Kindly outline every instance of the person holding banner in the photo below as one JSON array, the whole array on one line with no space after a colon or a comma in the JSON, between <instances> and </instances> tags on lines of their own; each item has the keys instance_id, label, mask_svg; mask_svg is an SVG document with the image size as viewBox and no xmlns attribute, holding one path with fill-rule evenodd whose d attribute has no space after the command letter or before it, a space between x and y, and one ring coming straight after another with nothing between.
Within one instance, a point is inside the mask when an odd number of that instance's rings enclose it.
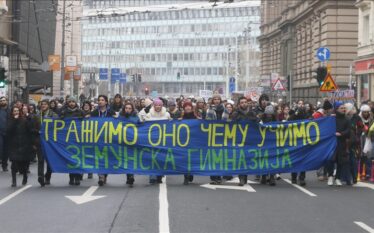
<instances>
[{"instance_id":1,"label":"person holding banner","mask_svg":"<svg viewBox=\"0 0 374 233\"><path fill-rule=\"evenodd\" d=\"M67 104L66 108L61 111L60 116L62 119L67 118L82 118L84 117L83 112L78 106L77 104L77 100L72 96L70 96L67 100ZM80 185L80 181L82 176L82 174L74 173L69 173L69 185Z\"/></svg>"},{"instance_id":2,"label":"person holding banner","mask_svg":"<svg viewBox=\"0 0 374 233\"><path fill-rule=\"evenodd\" d=\"M9 160L13 163L11 165L12 183L12 187L17 187L16 177L18 171L23 175L22 185L27 185L27 172L30 161L33 159L33 154L29 152L32 151L32 145L31 134L33 125L30 117L27 117L23 115L20 108L14 106L11 110L11 115L9 120L7 124L7 138L8 148L7 152L9 156Z\"/></svg>"},{"instance_id":3,"label":"person holding banner","mask_svg":"<svg viewBox=\"0 0 374 233\"><path fill-rule=\"evenodd\" d=\"M172 120L169 113L163 105L163 101L159 99L155 99L153 102L153 106L150 109L148 113L145 117L145 121L149 121L166 120ZM162 176L157 176L151 175L150 178L150 184L161 183L162 183Z\"/></svg>"},{"instance_id":4,"label":"person holding banner","mask_svg":"<svg viewBox=\"0 0 374 233\"><path fill-rule=\"evenodd\" d=\"M336 164L336 168L335 183L338 187L342 185L341 180L341 173L342 167L348 165L349 161L348 150L348 146L347 142L349 139L350 133L350 129L351 125L349 121L345 116L346 109L343 103L339 101L334 103L334 107L336 115L336 129L337 145L335 155L333 159L328 162L328 185L331 186L334 184L334 180L333 176L335 164Z\"/></svg>"},{"instance_id":5,"label":"person holding banner","mask_svg":"<svg viewBox=\"0 0 374 233\"><path fill-rule=\"evenodd\" d=\"M181 118L182 112L178 109L175 101L173 100L169 100L168 103L168 111L172 119L176 119L174 120Z\"/></svg>"},{"instance_id":6,"label":"person holding banner","mask_svg":"<svg viewBox=\"0 0 374 233\"><path fill-rule=\"evenodd\" d=\"M120 118L121 116L124 120L129 121L133 123L139 123L140 121L134 106L133 104L129 102L124 105L120 114ZM133 187L134 181L135 181L134 176L133 174L127 174L126 177L127 177L126 184L130 186L128 187Z\"/></svg>"},{"instance_id":7,"label":"person holding banner","mask_svg":"<svg viewBox=\"0 0 374 233\"><path fill-rule=\"evenodd\" d=\"M276 121L275 112L274 108L271 104L267 106L266 106L263 115L262 113L261 122L264 123L268 123ZM274 186L276 185L275 178L275 174L269 174L269 184L270 186ZM266 184L268 180L267 179L267 175L262 174L260 183L262 184Z\"/></svg>"},{"instance_id":8,"label":"person holding banner","mask_svg":"<svg viewBox=\"0 0 374 233\"><path fill-rule=\"evenodd\" d=\"M192 102L188 101L185 101L183 105L183 109L182 116L180 119L181 120L196 119L196 116L193 110ZM193 175L187 174L184 175L184 180L183 184L186 185L193 181Z\"/></svg>"},{"instance_id":9,"label":"person holding banner","mask_svg":"<svg viewBox=\"0 0 374 233\"><path fill-rule=\"evenodd\" d=\"M258 122L259 120L257 117L255 112L251 109L250 108L247 99L243 96L241 96L238 100L238 105L237 109L233 112L232 116L232 120L235 121L241 121L246 120ZM247 175L239 175L239 186L244 186L246 183L247 185L247 179L248 179Z\"/></svg>"},{"instance_id":10,"label":"person holding banner","mask_svg":"<svg viewBox=\"0 0 374 233\"><path fill-rule=\"evenodd\" d=\"M221 96L218 94L214 94L212 98L212 101L209 107L208 108L206 115L206 120L222 120L222 115L224 111L224 105L223 107ZM222 182L222 177L220 176L210 176L211 181L210 184L217 185L221 184Z\"/></svg>"},{"instance_id":11,"label":"person holding banner","mask_svg":"<svg viewBox=\"0 0 374 233\"><path fill-rule=\"evenodd\" d=\"M83 116L84 118L88 118L91 117L92 107L91 103L87 100L85 100L82 105ZM88 179L92 179L93 178L93 174L92 173L88 173Z\"/></svg>"},{"instance_id":12,"label":"person holding banner","mask_svg":"<svg viewBox=\"0 0 374 233\"><path fill-rule=\"evenodd\" d=\"M116 115L115 112L110 109L108 105L108 97L105 95L99 95L98 98L98 106L91 114L92 117L96 117L107 118L113 117ZM98 185L100 186L104 186L102 185L106 184L107 178L107 174L98 174L99 178Z\"/></svg>"},{"instance_id":13,"label":"person holding banner","mask_svg":"<svg viewBox=\"0 0 374 233\"><path fill-rule=\"evenodd\" d=\"M34 144L36 148L36 150L38 161L38 181L42 188L43 187L50 184L51 174L52 176L52 171L50 166L42 149L40 138L40 132L42 123L44 118L56 118L59 116L49 108L49 100L45 99L40 102L40 112L39 114L34 121L34 128L33 132ZM47 162L47 169L45 174L44 175L44 170L45 162Z\"/></svg>"}]
</instances>

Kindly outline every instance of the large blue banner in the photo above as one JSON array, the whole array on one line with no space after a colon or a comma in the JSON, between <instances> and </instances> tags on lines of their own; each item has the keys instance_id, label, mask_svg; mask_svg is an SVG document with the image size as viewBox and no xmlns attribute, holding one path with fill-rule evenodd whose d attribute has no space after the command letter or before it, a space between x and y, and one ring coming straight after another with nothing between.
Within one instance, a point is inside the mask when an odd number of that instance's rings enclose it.
<instances>
[{"instance_id":1,"label":"large blue banner","mask_svg":"<svg viewBox=\"0 0 374 233\"><path fill-rule=\"evenodd\" d=\"M101 173L116 174L123 173L164 175L173 174L222 175L279 173L297 172L318 169L332 156L336 147L335 124L335 117L329 117L316 120L266 124L259 124L255 122L231 122L195 120L169 121L157 121L138 124L121 119L95 118L83 119L44 119L41 136L43 149L53 171L63 173Z\"/></svg>"}]
</instances>

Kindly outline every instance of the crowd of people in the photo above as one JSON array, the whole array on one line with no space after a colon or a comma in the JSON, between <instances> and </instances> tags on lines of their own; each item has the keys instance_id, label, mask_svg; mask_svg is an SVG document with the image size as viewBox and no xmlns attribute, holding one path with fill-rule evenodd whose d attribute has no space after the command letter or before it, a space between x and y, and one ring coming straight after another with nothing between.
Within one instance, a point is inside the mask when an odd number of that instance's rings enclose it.
<instances>
[{"instance_id":1,"label":"crowd of people","mask_svg":"<svg viewBox=\"0 0 374 233\"><path fill-rule=\"evenodd\" d=\"M314 119L331 115L336 116L336 127L337 147L334 156L321 168L317 172L318 181L326 181L330 185L354 184L359 180L370 180L373 160L372 149L374 126L373 122L374 102L361 103L360 108L351 103L331 102L327 99L314 105L301 100L290 105L280 100L276 103L271 103L267 94L262 94L257 102L242 96L235 102L231 100L223 100L219 94L214 95L206 101L202 98L186 98L182 96L175 99L156 98L152 100L148 98L123 98L118 94L110 101L106 95L99 95L97 101L79 101L70 95L63 99L43 99L37 105L25 104L18 100L10 105L6 97L0 97L0 155L3 172L8 172L8 161L11 161L12 187L17 186L17 173L23 174L22 185L27 184L30 163L37 162L38 168L38 181L42 187L50 184L52 171L46 160L41 147L40 134L41 125L44 117L54 117L64 118L75 117L79 118L98 117L108 118L115 117L122 117L133 122L139 123L147 121L197 119L231 121L246 120L255 121L259 123L278 122L297 120ZM255 177L263 184L275 185L280 174L261 174ZM292 183L305 186L305 172L291 174ZM79 185L83 178L83 174L69 174L69 185ZM232 176L220 176L210 176L211 184L219 185L225 180L231 180ZM98 183L101 187L106 184L108 174L98 174ZM150 176L150 184L162 183L162 176ZM135 180L133 174L127 174L126 184L132 186ZM193 181L193 175L185 174L183 184L187 185ZM247 184L247 175L239 175L239 186ZM93 179L93 174L88 174L88 179Z\"/></svg>"}]
</instances>

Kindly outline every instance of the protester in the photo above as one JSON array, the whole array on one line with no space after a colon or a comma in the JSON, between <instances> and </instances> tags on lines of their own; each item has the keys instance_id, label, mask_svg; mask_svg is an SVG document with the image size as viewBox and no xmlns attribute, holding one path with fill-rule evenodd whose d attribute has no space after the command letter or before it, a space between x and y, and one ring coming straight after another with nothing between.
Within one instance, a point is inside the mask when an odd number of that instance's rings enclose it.
<instances>
[{"instance_id":1,"label":"protester","mask_svg":"<svg viewBox=\"0 0 374 233\"><path fill-rule=\"evenodd\" d=\"M348 166L349 162L349 155L348 148L349 144L348 144L350 133L350 122L346 119L345 114L346 109L343 103L339 101L334 103L334 107L336 116L336 127L337 145L335 154L332 160L329 161L328 166L328 185L330 186L334 184L334 180L337 186L342 186L341 179L341 171L344 166ZM335 181L333 176L334 170L336 164L336 168Z\"/></svg>"},{"instance_id":2,"label":"protester","mask_svg":"<svg viewBox=\"0 0 374 233\"><path fill-rule=\"evenodd\" d=\"M115 117L116 115L116 113L110 109L110 108L108 105L108 97L105 95L99 95L98 98L98 108L94 110L91 114L92 117L108 118ZM103 186L107 181L107 174L98 174L99 178L98 184L99 186Z\"/></svg>"},{"instance_id":3,"label":"protester","mask_svg":"<svg viewBox=\"0 0 374 233\"><path fill-rule=\"evenodd\" d=\"M21 173L23 176L22 185L26 185L28 177L27 174L27 170L30 162L33 158L32 153L29 152L32 150L31 132L32 130L32 123L30 118L23 115L20 108L18 106L14 106L11 110L11 116L7 125L7 144L8 142L7 152L9 156L9 160L13 163L11 164L12 184L12 188L17 186L16 176L17 172Z\"/></svg>"},{"instance_id":4,"label":"protester","mask_svg":"<svg viewBox=\"0 0 374 233\"><path fill-rule=\"evenodd\" d=\"M145 121L167 120L172 120L172 119L164 106L163 107L164 103L159 99L155 99L153 102L153 106L151 107L149 111L146 115L144 119L145 119ZM162 176L155 176L151 175L149 180L150 184L161 183L162 183ZM147 107L147 102L146 105ZM140 119L140 114L139 117Z\"/></svg>"},{"instance_id":5,"label":"protester","mask_svg":"<svg viewBox=\"0 0 374 233\"><path fill-rule=\"evenodd\" d=\"M120 115L125 121L128 121L134 123L139 123L140 121L139 117L133 104L131 103L126 103L123 107L121 112ZM126 177L127 177L126 184L130 186L128 187L133 187L133 185L135 181L134 176L133 174L127 174Z\"/></svg>"},{"instance_id":6,"label":"protester","mask_svg":"<svg viewBox=\"0 0 374 233\"><path fill-rule=\"evenodd\" d=\"M6 152L6 144L7 146L6 139L6 132L7 122L10 115L7 99L4 97L0 97L0 157L2 164L2 168L4 172L8 171L8 156Z\"/></svg>"}]
</instances>

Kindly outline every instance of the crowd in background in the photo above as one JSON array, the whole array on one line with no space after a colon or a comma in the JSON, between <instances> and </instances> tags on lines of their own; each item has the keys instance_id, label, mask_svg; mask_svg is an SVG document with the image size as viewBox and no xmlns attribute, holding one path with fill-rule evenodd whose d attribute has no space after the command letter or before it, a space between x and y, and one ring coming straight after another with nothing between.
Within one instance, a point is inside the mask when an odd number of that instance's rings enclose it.
<instances>
[{"instance_id":1,"label":"crowd in background","mask_svg":"<svg viewBox=\"0 0 374 233\"><path fill-rule=\"evenodd\" d=\"M231 121L246 120L255 121L259 123L282 122L297 120L314 119L331 115L336 116L336 127L337 147L336 152L330 161L317 171L317 176L320 181L327 181L327 185L355 184L358 179L369 181L372 177L372 165L373 161L372 146L374 127L373 122L374 102L366 102L361 104L359 109L355 104L337 101L331 102L327 99L315 104L307 103L302 100L292 104L284 103L281 99L274 103L270 102L269 97L265 94L261 95L257 102L240 96L236 101L224 100L217 93L208 99L181 96L175 99L167 98L123 98L118 94L110 101L106 95L99 95L97 101L77 101L75 97L68 96L64 99L43 99L37 105L31 104L25 104L18 100L13 103L9 104L6 97L0 97L0 149L1 163L3 171L8 171L8 161L11 161L12 186L17 186L16 173L23 174L22 185L27 183L30 162L38 162L38 181L42 187L50 184L52 172L43 154L39 135L43 117L58 117L63 118L76 117L80 118L97 117L122 117L134 122L139 123L147 121L197 119ZM281 176L278 174L259 174L256 178L263 184L276 185L276 180ZM291 174L292 184L306 185L305 172ZM69 185L79 185L83 178L83 174L69 174ZM219 185L225 180L231 180L232 176L222 176L210 176L211 184ZM107 181L108 174L98 174L98 185L103 186ZM162 182L162 176L150 176L149 183L154 184ZM126 184L132 186L135 180L133 174L127 174ZM193 181L193 175L185 174L183 184L187 185ZM247 175L239 175L239 186L247 184ZM93 174L88 174L89 179L93 178Z\"/></svg>"}]
</instances>

